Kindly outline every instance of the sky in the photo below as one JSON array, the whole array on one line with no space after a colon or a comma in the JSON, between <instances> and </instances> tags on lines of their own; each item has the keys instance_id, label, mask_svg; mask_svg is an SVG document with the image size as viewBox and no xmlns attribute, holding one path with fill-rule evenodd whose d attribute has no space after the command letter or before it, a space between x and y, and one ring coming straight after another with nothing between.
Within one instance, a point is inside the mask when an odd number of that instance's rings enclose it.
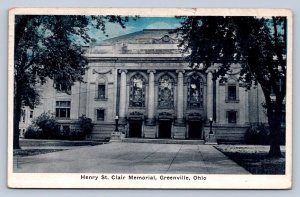
<instances>
[{"instance_id":1,"label":"sky","mask_svg":"<svg viewBox=\"0 0 300 197\"><path fill-rule=\"evenodd\" d=\"M113 23L107 23L106 33L110 36L106 37L100 30L94 29L91 30L90 35L92 38L96 39L97 42L107 39L127 34L135 32L141 31L144 29L172 29L176 28L180 26L180 20L175 18L176 17L143 17L141 16L140 18L134 21L135 20L130 19L128 23L126 23L126 27L124 30L120 25Z\"/></svg>"}]
</instances>

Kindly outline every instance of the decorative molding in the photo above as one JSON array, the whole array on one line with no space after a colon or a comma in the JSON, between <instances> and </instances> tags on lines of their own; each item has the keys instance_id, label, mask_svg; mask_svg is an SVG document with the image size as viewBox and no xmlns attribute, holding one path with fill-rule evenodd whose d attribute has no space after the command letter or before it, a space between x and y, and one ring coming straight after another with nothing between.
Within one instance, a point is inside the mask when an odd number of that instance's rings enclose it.
<instances>
[{"instance_id":1,"label":"decorative molding","mask_svg":"<svg viewBox=\"0 0 300 197\"><path fill-rule=\"evenodd\" d=\"M177 71L176 69L176 73L182 72L183 75L185 73L185 70L181 69L178 69Z\"/></svg>"},{"instance_id":2,"label":"decorative molding","mask_svg":"<svg viewBox=\"0 0 300 197\"><path fill-rule=\"evenodd\" d=\"M163 120L164 119L168 119L169 120L173 119L173 115L171 113L167 112L162 112L158 114L158 119Z\"/></svg>"},{"instance_id":3,"label":"decorative molding","mask_svg":"<svg viewBox=\"0 0 300 197\"><path fill-rule=\"evenodd\" d=\"M94 68L92 72L93 72L93 74L97 73L98 74L109 74L107 73L112 74L112 69L106 70L108 71L102 71L104 72L96 71Z\"/></svg>"},{"instance_id":4,"label":"decorative molding","mask_svg":"<svg viewBox=\"0 0 300 197\"><path fill-rule=\"evenodd\" d=\"M150 69L146 71L148 72L147 73L153 72L155 75L156 71L157 70Z\"/></svg>"},{"instance_id":5,"label":"decorative molding","mask_svg":"<svg viewBox=\"0 0 300 197\"><path fill-rule=\"evenodd\" d=\"M165 44L163 43L173 44L177 43L177 40L172 38L168 35L164 35L164 36L158 39L153 38L152 43L157 44Z\"/></svg>"},{"instance_id":6,"label":"decorative molding","mask_svg":"<svg viewBox=\"0 0 300 197\"><path fill-rule=\"evenodd\" d=\"M201 114L196 112L192 113L189 113L186 118L187 118L188 121L203 121L203 118Z\"/></svg>"},{"instance_id":7,"label":"decorative molding","mask_svg":"<svg viewBox=\"0 0 300 197\"><path fill-rule=\"evenodd\" d=\"M143 120L144 118L144 114L138 111L134 111L132 112L128 115L128 119L131 120Z\"/></svg>"},{"instance_id":8,"label":"decorative molding","mask_svg":"<svg viewBox=\"0 0 300 197\"><path fill-rule=\"evenodd\" d=\"M120 68L119 73L125 72L126 75L128 73L128 70L125 69L121 69Z\"/></svg>"},{"instance_id":9,"label":"decorative molding","mask_svg":"<svg viewBox=\"0 0 300 197\"><path fill-rule=\"evenodd\" d=\"M239 103L239 99L232 100L228 99L225 99L225 103Z\"/></svg>"},{"instance_id":10,"label":"decorative molding","mask_svg":"<svg viewBox=\"0 0 300 197\"><path fill-rule=\"evenodd\" d=\"M108 101L108 98L97 98L97 97L93 100L98 101Z\"/></svg>"}]
</instances>

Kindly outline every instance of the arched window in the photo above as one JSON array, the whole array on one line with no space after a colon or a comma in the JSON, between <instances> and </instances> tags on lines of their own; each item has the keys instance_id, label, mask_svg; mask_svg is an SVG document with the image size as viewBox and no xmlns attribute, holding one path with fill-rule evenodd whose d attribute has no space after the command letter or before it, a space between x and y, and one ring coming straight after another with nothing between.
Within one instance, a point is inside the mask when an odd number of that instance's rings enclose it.
<instances>
[{"instance_id":1,"label":"arched window","mask_svg":"<svg viewBox=\"0 0 300 197\"><path fill-rule=\"evenodd\" d=\"M130 80L130 98L129 105L132 107L144 107L145 105L145 80L141 74L135 74Z\"/></svg>"},{"instance_id":2,"label":"arched window","mask_svg":"<svg viewBox=\"0 0 300 197\"><path fill-rule=\"evenodd\" d=\"M191 108L199 108L203 107L203 82L202 78L198 75L193 75L189 77L188 82L188 107Z\"/></svg>"},{"instance_id":3,"label":"arched window","mask_svg":"<svg viewBox=\"0 0 300 197\"><path fill-rule=\"evenodd\" d=\"M174 81L168 74L164 74L159 80L159 86L158 99L158 104L160 108L173 108L174 106Z\"/></svg>"}]
</instances>

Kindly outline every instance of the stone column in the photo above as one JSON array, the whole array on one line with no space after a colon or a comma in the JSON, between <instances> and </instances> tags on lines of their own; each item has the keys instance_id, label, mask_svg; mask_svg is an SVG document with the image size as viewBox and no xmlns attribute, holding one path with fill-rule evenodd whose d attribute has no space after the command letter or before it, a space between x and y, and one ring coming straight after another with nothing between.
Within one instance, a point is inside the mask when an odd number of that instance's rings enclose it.
<instances>
[{"instance_id":1,"label":"stone column","mask_svg":"<svg viewBox=\"0 0 300 197\"><path fill-rule=\"evenodd\" d=\"M120 70L119 73L121 73L120 89L120 93L119 110L119 115L120 123L124 122L125 121L126 113L126 105L127 93L126 95L127 89L126 91L127 85L127 80L126 78L127 70Z\"/></svg>"},{"instance_id":2,"label":"stone column","mask_svg":"<svg viewBox=\"0 0 300 197\"><path fill-rule=\"evenodd\" d=\"M177 107L176 111L177 113L177 117L176 124L179 125L183 125L183 115L184 101L183 94L184 89L183 84L183 73L186 71L182 70L177 70L178 75L177 92Z\"/></svg>"},{"instance_id":3,"label":"stone column","mask_svg":"<svg viewBox=\"0 0 300 197\"><path fill-rule=\"evenodd\" d=\"M209 72L208 70L207 77L207 120L209 120L209 118L213 117L213 77L211 69Z\"/></svg>"},{"instance_id":4,"label":"stone column","mask_svg":"<svg viewBox=\"0 0 300 197\"><path fill-rule=\"evenodd\" d=\"M155 70L150 70L146 71L149 73L149 82L148 97L149 101L148 102L148 114L147 125L154 125L155 123L154 115L155 105L155 99L154 101L155 95L155 89L154 91L155 81L154 76Z\"/></svg>"}]
</instances>

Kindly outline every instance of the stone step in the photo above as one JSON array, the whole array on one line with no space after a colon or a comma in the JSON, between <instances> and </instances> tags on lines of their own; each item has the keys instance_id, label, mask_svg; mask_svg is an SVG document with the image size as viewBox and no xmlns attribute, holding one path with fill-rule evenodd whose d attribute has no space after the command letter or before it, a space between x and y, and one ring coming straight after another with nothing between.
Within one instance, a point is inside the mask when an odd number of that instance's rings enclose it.
<instances>
[{"instance_id":1,"label":"stone step","mask_svg":"<svg viewBox=\"0 0 300 197\"><path fill-rule=\"evenodd\" d=\"M154 139L136 138L125 138L121 140L123 141L121 142L132 143L145 143L162 144L189 144L198 145L202 145L206 142L203 140L187 140L169 139Z\"/></svg>"}]
</instances>

